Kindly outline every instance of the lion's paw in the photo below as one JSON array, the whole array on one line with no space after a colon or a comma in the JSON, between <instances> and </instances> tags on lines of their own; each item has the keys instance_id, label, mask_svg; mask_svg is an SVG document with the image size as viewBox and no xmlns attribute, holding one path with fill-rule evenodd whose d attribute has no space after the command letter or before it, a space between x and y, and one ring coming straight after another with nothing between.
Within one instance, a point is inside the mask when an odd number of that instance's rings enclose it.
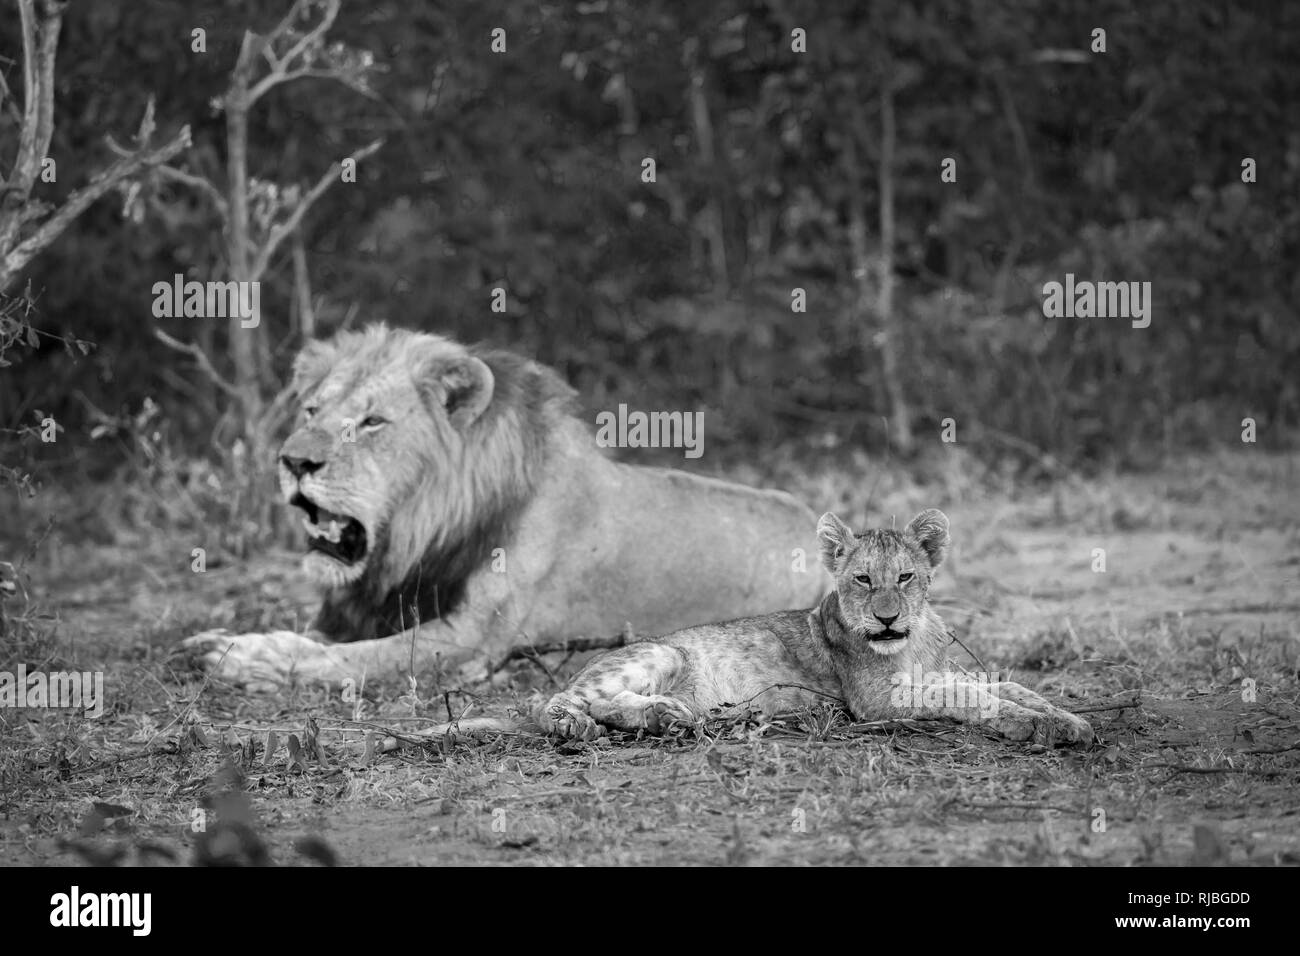
<instances>
[{"instance_id":1,"label":"lion's paw","mask_svg":"<svg viewBox=\"0 0 1300 956\"><path fill-rule=\"evenodd\" d=\"M988 720L988 725L1002 736L1014 741L1029 741L1048 746L1065 743L1090 743L1093 738L1093 732L1090 724L1082 718L1048 704L1048 710L1031 710L1021 705L1004 702L998 709L997 715Z\"/></svg>"},{"instance_id":2,"label":"lion's paw","mask_svg":"<svg viewBox=\"0 0 1300 956\"><path fill-rule=\"evenodd\" d=\"M330 680L329 662L322 645L302 635L289 631L232 635L227 630L219 629L197 634L183 641L177 653L193 666L217 679L257 692L273 691L294 677Z\"/></svg>"},{"instance_id":3,"label":"lion's paw","mask_svg":"<svg viewBox=\"0 0 1300 956\"><path fill-rule=\"evenodd\" d=\"M667 730L674 722L689 724L694 723L694 715L690 709L678 700L660 695L651 695L643 708L643 726L652 733L660 733Z\"/></svg>"},{"instance_id":4,"label":"lion's paw","mask_svg":"<svg viewBox=\"0 0 1300 956\"><path fill-rule=\"evenodd\" d=\"M1091 743L1094 738L1094 732L1089 722L1084 718L1049 704L1050 710L1038 718L1040 725L1044 725L1042 729L1045 744L1049 738L1055 742L1078 743Z\"/></svg>"},{"instance_id":5,"label":"lion's paw","mask_svg":"<svg viewBox=\"0 0 1300 956\"><path fill-rule=\"evenodd\" d=\"M591 740L600 736L601 729L598 723L584 710L579 702L556 695L538 714L538 721L544 732L567 739Z\"/></svg>"},{"instance_id":6,"label":"lion's paw","mask_svg":"<svg viewBox=\"0 0 1300 956\"><path fill-rule=\"evenodd\" d=\"M1054 709L1052 704L1036 692L1014 682L1000 682L989 686L989 691L1001 700L1012 702L1030 710L1042 713L1046 713Z\"/></svg>"},{"instance_id":7,"label":"lion's paw","mask_svg":"<svg viewBox=\"0 0 1300 956\"><path fill-rule=\"evenodd\" d=\"M1013 741L1026 741L1034 738L1036 731L1036 715L1017 706L1014 713L1008 713L1008 708L999 708L998 715L988 720L987 725L1001 736Z\"/></svg>"},{"instance_id":8,"label":"lion's paw","mask_svg":"<svg viewBox=\"0 0 1300 956\"><path fill-rule=\"evenodd\" d=\"M676 699L661 695L643 695L628 691L621 691L608 700L593 700L589 707L592 717L601 724L631 732L645 730L657 734L663 732L675 721L690 723L694 721L694 715L688 707Z\"/></svg>"}]
</instances>

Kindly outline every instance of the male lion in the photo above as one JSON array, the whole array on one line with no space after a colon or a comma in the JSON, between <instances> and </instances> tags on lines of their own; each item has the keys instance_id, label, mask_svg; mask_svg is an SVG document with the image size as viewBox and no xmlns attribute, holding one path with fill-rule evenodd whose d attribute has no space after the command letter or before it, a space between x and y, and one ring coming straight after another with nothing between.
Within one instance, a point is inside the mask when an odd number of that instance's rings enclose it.
<instances>
[{"instance_id":1,"label":"male lion","mask_svg":"<svg viewBox=\"0 0 1300 956\"><path fill-rule=\"evenodd\" d=\"M442 725L429 731L511 729L537 724L544 731L567 737L593 738L602 726L656 732L674 721L695 722L715 710L756 709L769 714L803 707L824 700L840 700L858 720L947 717L988 727L1011 740L1090 742L1094 733L1086 720L1052 705L1036 693L1012 682L988 682L945 670L942 652L949 642L944 624L928 604L928 590L949 545L948 518L933 508L919 513L903 531L871 530L857 536L833 514L825 513L818 524L822 561L837 585L816 607L690 628L611 651L587 663L566 689L535 710L531 721L515 722L481 718Z\"/></svg>"},{"instance_id":2,"label":"male lion","mask_svg":"<svg viewBox=\"0 0 1300 956\"><path fill-rule=\"evenodd\" d=\"M574 394L552 371L508 352L467 347L439 336L376 325L307 345L295 361L293 386L301 405L301 421L281 449L279 468L284 500L302 511L308 538L304 570L324 588L324 601L312 631L232 635L220 630L197 635L183 644L216 677L267 690L289 678L337 681L437 666L460 669L460 679L485 676L482 665L516 645L634 631L661 633L686 625L815 601L830 585L815 561L803 569L802 554L812 552L811 512L786 493L750 488L671 470L630 466L607 459L573 412Z\"/></svg>"}]
</instances>

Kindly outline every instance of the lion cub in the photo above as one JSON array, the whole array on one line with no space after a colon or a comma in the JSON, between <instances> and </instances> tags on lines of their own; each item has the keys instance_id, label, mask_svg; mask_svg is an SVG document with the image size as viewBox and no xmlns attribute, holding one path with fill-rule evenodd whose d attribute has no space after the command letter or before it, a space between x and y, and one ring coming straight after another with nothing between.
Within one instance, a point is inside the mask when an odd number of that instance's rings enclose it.
<instances>
[{"instance_id":1,"label":"lion cub","mask_svg":"<svg viewBox=\"0 0 1300 956\"><path fill-rule=\"evenodd\" d=\"M855 534L832 513L823 515L818 525L822 561L837 585L817 607L689 628L602 654L586 665L564 691L555 695L533 715L545 732L586 739L600 735L600 725L621 729L659 731L673 721L694 722L716 708L752 708L770 714L837 699L859 720L948 717L989 727L1010 740L1089 742L1093 731L1086 720L1054 706L1034 692L1015 683L979 681L945 669L942 654L949 641L944 624L927 603L928 589L949 547L948 519L932 508L917 515L901 532L882 529Z\"/></svg>"}]
</instances>

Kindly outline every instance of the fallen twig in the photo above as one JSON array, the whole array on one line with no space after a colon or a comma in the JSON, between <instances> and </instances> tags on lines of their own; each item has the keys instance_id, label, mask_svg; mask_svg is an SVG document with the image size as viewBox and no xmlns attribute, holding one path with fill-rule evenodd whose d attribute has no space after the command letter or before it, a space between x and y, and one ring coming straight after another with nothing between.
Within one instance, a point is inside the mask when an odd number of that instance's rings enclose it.
<instances>
[{"instance_id":1,"label":"fallen twig","mask_svg":"<svg viewBox=\"0 0 1300 956\"><path fill-rule=\"evenodd\" d=\"M628 644L632 629L628 628L618 634L609 637L583 638L542 644L520 645L511 648L494 664L489 667L488 676L494 675L514 660L531 660L535 662L537 657L544 654L564 652L574 653L578 652L619 648Z\"/></svg>"},{"instance_id":2,"label":"fallen twig","mask_svg":"<svg viewBox=\"0 0 1300 956\"><path fill-rule=\"evenodd\" d=\"M1091 713L1095 713L1128 709L1136 709L1141 707L1140 695L1127 702L1118 702L1107 704L1101 704L1086 706L1075 708L1070 708L1071 712L1076 714Z\"/></svg>"}]
</instances>

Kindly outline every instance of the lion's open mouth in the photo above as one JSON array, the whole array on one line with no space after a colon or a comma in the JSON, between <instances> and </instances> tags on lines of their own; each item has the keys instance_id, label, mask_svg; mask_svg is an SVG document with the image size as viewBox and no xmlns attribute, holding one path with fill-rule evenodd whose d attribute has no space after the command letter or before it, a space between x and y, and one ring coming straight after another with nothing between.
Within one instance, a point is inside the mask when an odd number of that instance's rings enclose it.
<instances>
[{"instance_id":1,"label":"lion's open mouth","mask_svg":"<svg viewBox=\"0 0 1300 956\"><path fill-rule=\"evenodd\" d=\"M879 632L869 635L870 641L882 641L886 642L891 641L902 640L908 637L910 631L898 631L891 628L887 628Z\"/></svg>"},{"instance_id":2,"label":"lion's open mouth","mask_svg":"<svg viewBox=\"0 0 1300 956\"><path fill-rule=\"evenodd\" d=\"M367 536L363 525L356 519L346 515L331 512L321 507L299 492L290 500L290 504L303 510L306 516L303 523L308 535L308 551L317 551L344 564L355 564L365 556L367 549Z\"/></svg>"}]
</instances>

